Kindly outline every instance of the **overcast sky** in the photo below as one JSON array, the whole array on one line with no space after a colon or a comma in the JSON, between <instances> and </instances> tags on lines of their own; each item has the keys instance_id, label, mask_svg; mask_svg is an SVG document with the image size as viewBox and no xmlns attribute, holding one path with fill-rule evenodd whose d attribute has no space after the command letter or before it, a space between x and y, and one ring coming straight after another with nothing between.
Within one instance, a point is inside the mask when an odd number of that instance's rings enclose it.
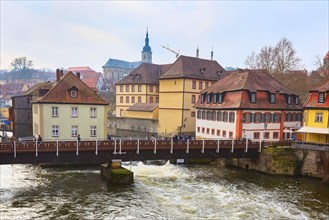
<instances>
[{"instance_id":1,"label":"overcast sky","mask_svg":"<svg viewBox=\"0 0 329 220\"><path fill-rule=\"evenodd\" d=\"M102 71L102 66L111 58L133 61L141 61L141 51L144 45L147 26L149 30L150 45L153 53L153 63L160 64L171 63L175 61L175 54L161 47L161 45L169 46L173 50L180 50L180 54L194 57L198 46L201 58L210 59L210 53L213 46L214 58L224 67L245 67L244 60L253 51L258 52L264 46L274 46L283 36L292 41L303 66L308 70L315 69L315 56L324 57L328 50L329 33L329 1L181 1L132 1L11 1L1 0L1 69L9 69L11 63L14 58L24 56L33 61L35 68L46 68L55 69L61 67L67 68L73 66L88 66L97 71Z\"/></svg>"}]
</instances>

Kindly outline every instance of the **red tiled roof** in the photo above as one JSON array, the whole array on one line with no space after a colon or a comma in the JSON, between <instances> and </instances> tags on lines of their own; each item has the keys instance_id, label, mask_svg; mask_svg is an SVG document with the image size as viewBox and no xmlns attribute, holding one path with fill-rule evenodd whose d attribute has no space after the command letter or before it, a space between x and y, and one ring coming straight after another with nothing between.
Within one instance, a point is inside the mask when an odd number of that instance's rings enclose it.
<instances>
[{"instance_id":1,"label":"red tiled roof","mask_svg":"<svg viewBox=\"0 0 329 220\"><path fill-rule=\"evenodd\" d=\"M148 63L143 63L129 74L129 75L125 77L121 80L115 83L118 85L127 84L159 84L159 78L162 74L168 70L168 68L173 64L168 64L160 65Z\"/></svg>"},{"instance_id":2,"label":"red tiled roof","mask_svg":"<svg viewBox=\"0 0 329 220\"><path fill-rule=\"evenodd\" d=\"M215 61L197 58L196 57L180 56L170 67L164 74L160 76L160 79L179 78L187 78L209 80L217 80L226 75L225 69Z\"/></svg>"},{"instance_id":3,"label":"red tiled roof","mask_svg":"<svg viewBox=\"0 0 329 220\"><path fill-rule=\"evenodd\" d=\"M71 67L66 70L67 72L71 72L69 71L73 72L77 72L90 71L94 72L96 71L87 66L82 66L84 67Z\"/></svg>"},{"instance_id":4,"label":"red tiled roof","mask_svg":"<svg viewBox=\"0 0 329 220\"><path fill-rule=\"evenodd\" d=\"M81 104L88 104L105 105L109 104L104 100L81 80L77 76L71 72L70 72L61 77L60 82L55 83L51 90L45 95L35 100L35 102L42 103L60 103ZM71 97L69 92L74 86L78 91L77 97Z\"/></svg>"},{"instance_id":5,"label":"red tiled roof","mask_svg":"<svg viewBox=\"0 0 329 220\"><path fill-rule=\"evenodd\" d=\"M292 109L301 110L302 108L300 102L296 106L294 103L293 96L291 96L291 104L288 105L286 99L286 95L292 95L297 96L267 73L262 70L239 70L220 80L215 83L215 84L201 92L202 94L206 93L211 94L222 93L224 98L222 103L217 103L213 104L213 102L207 103L207 100L202 104L200 99L193 107L200 108L216 109L220 108L229 109ZM256 92L256 103L251 103L249 97L249 92ZM275 103L271 104L269 101L269 93L275 93L276 95Z\"/></svg>"},{"instance_id":6,"label":"red tiled roof","mask_svg":"<svg viewBox=\"0 0 329 220\"><path fill-rule=\"evenodd\" d=\"M310 92L328 92L329 90L329 79L328 81L322 84L321 85L311 89Z\"/></svg>"}]
</instances>

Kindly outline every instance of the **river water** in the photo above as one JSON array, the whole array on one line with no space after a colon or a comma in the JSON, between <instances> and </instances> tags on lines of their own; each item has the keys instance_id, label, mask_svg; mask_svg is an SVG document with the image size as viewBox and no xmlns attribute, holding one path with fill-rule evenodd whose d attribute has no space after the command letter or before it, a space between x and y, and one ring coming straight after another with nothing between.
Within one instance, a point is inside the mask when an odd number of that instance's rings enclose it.
<instances>
[{"instance_id":1,"label":"river water","mask_svg":"<svg viewBox=\"0 0 329 220\"><path fill-rule=\"evenodd\" d=\"M271 176L255 172L232 168L227 168L205 165L177 165L167 164L163 166L149 165L139 163L132 166L127 163L126 167L134 172L135 183L127 187L116 187L107 188L100 177L99 167L62 167L42 168L38 166L20 165L0 165L0 216L0 220L11 219L329 219L329 186L316 179Z\"/></svg>"}]
</instances>

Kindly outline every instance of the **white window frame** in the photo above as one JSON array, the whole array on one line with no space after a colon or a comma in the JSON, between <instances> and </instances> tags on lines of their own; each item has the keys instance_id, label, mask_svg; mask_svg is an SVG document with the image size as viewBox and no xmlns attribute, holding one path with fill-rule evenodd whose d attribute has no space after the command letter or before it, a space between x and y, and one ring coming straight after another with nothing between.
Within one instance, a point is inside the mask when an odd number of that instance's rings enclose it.
<instances>
[{"instance_id":1,"label":"white window frame","mask_svg":"<svg viewBox=\"0 0 329 220\"><path fill-rule=\"evenodd\" d=\"M324 103L325 99L325 93L324 92L320 92L319 94L318 103Z\"/></svg>"},{"instance_id":2,"label":"white window frame","mask_svg":"<svg viewBox=\"0 0 329 220\"><path fill-rule=\"evenodd\" d=\"M91 127L90 125L90 137L97 137L97 126L92 125Z\"/></svg>"},{"instance_id":3,"label":"white window frame","mask_svg":"<svg viewBox=\"0 0 329 220\"><path fill-rule=\"evenodd\" d=\"M91 107L90 110L90 118L97 118L97 108L95 107Z\"/></svg>"},{"instance_id":4,"label":"white window frame","mask_svg":"<svg viewBox=\"0 0 329 220\"><path fill-rule=\"evenodd\" d=\"M78 126L76 125L72 125L71 128L71 137L77 137L78 135Z\"/></svg>"},{"instance_id":5,"label":"white window frame","mask_svg":"<svg viewBox=\"0 0 329 220\"><path fill-rule=\"evenodd\" d=\"M52 117L58 117L58 107L56 106L52 106Z\"/></svg>"},{"instance_id":6,"label":"white window frame","mask_svg":"<svg viewBox=\"0 0 329 220\"><path fill-rule=\"evenodd\" d=\"M52 128L52 137L59 137L59 126L57 125L53 125Z\"/></svg>"},{"instance_id":7,"label":"white window frame","mask_svg":"<svg viewBox=\"0 0 329 220\"><path fill-rule=\"evenodd\" d=\"M316 112L315 122L322 123L323 121L323 113L321 112Z\"/></svg>"},{"instance_id":8,"label":"white window frame","mask_svg":"<svg viewBox=\"0 0 329 220\"><path fill-rule=\"evenodd\" d=\"M76 118L78 117L78 107L74 106L75 107L71 107L71 117Z\"/></svg>"},{"instance_id":9,"label":"white window frame","mask_svg":"<svg viewBox=\"0 0 329 220\"><path fill-rule=\"evenodd\" d=\"M76 98L77 96L77 91L76 90L72 90L71 89L70 94L72 98Z\"/></svg>"}]
</instances>

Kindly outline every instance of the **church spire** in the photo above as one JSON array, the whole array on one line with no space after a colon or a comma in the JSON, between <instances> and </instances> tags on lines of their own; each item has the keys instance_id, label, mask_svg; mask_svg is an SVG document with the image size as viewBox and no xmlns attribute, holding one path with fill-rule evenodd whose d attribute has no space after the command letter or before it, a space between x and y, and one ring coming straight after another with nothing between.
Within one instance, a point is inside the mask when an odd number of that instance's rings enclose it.
<instances>
[{"instance_id":1,"label":"church spire","mask_svg":"<svg viewBox=\"0 0 329 220\"><path fill-rule=\"evenodd\" d=\"M148 63L152 63L152 54L151 48L149 45L148 28L147 27L145 42L145 44L142 51L142 62Z\"/></svg>"}]
</instances>

